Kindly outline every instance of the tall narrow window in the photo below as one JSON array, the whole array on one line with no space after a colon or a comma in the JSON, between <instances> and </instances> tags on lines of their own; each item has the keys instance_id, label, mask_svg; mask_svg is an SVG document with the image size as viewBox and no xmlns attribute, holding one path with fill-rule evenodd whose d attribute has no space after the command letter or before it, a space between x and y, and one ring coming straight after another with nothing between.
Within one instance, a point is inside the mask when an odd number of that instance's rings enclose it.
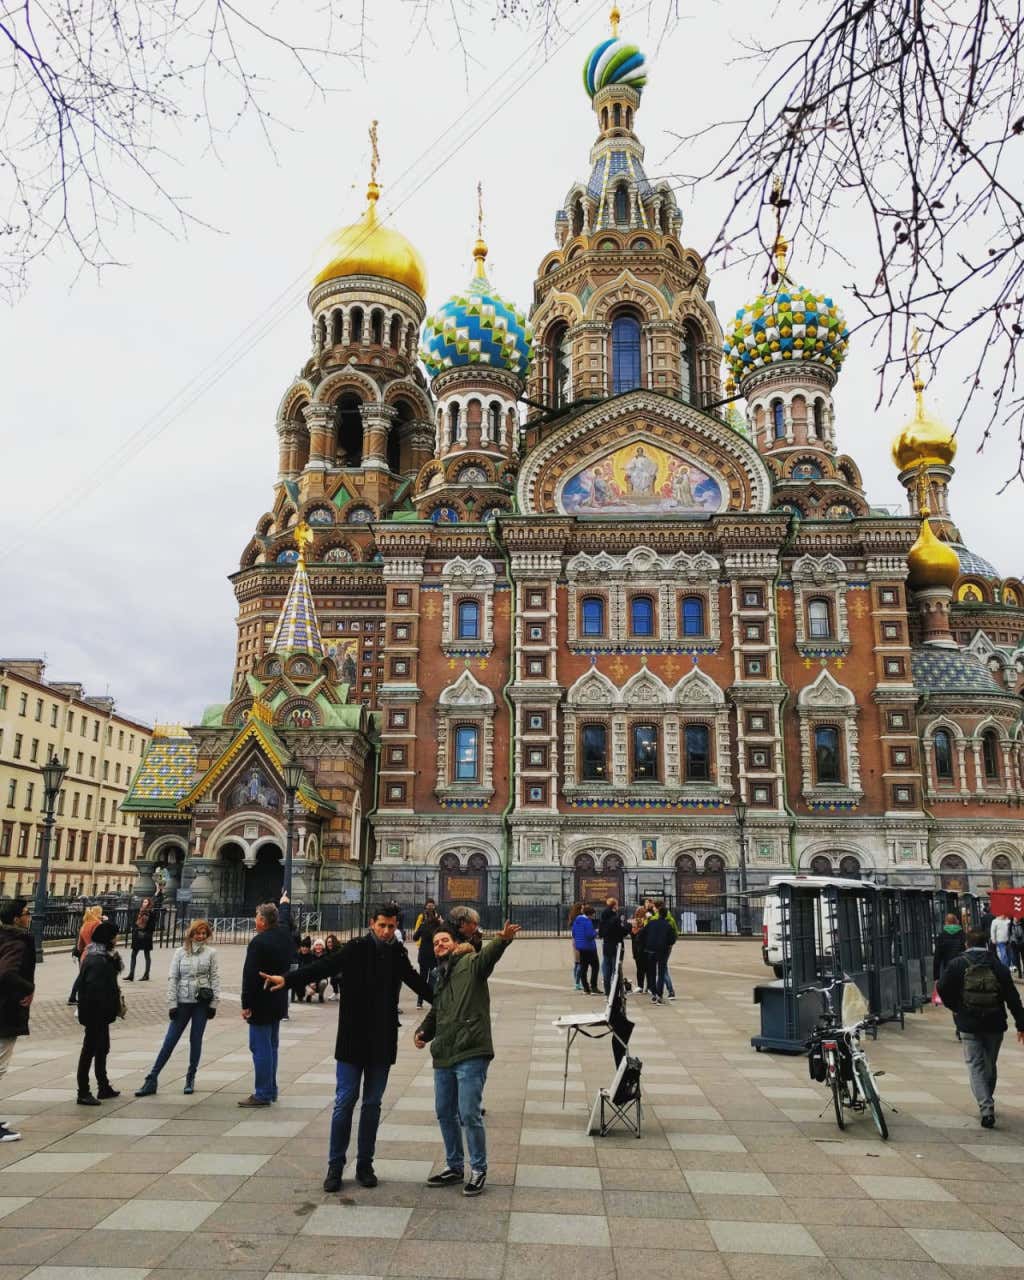
<instances>
[{"instance_id":1,"label":"tall narrow window","mask_svg":"<svg viewBox=\"0 0 1024 1280\"><path fill-rule=\"evenodd\" d=\"M808 602L807 611L809 637L813 639L827 639L832 637L831 613L829 602L823 599L815 599Z\"/></svg>"},{"instance_id":2,"label":"tall narrow window","mask_svg":"<svg viewBox=\"0 0 1024 1280\"><path fill-rule=\"evenodd\" d=\"M689 782L710 780L710 732L706 725L688 725L685 730L685 780Z\"/></svg>"},{"instance_id":3,"label":"tall narrow window","mask_svg":"<svg viewBox=\"0 0 1024 1280\"><path fill-rule=\"evenodd\" d=\"M646 596L634 596L630 603L630 612L631 634L636 637L652 637L654 633L654 622L655 616L653 598Z\"/></svg>"},{"instance_id":4,"label":"tall narrow window","mask_svg":"<svg viewBox=\"0 0 1024 1280\"><path fill-rule=\"evenodd\" d=\"M821 784L840 783L842 779L840 767L839 748L839 731L833 727L817 727L814 732L815 757L817 782Z\"/></svg>"},{"instance_id":5,"label":"tall narrow window","mask_svg":"<svg viewBox=\"0 0 1024 1280\"><path fill-rule=\"evenodd\" d=\"M454 402L449 407L449 444L455 444L458 439L460 414L460 406Z\"/></svg>"},{"instance_id":6,"label":"tall narrow window","mask_svg":"<svg viewBox=\"0 0 1024 1280\"><path fill-rule=\"evenodd\" d=\"M605 603L602 597L585 597L582 602L582 635L586 637L599 637L605 635Z\"/></svg>"},{"instance_id":7,"label":"tall narrow window","mask_svg":"<svg viewBox=\"0 0 1024 1280\"><path fill-rule=\"evenodd\" d=\"M951 735L947 730L939 729L933 734L933 743L936 778L942 781L953 781L953 759Z\"/></svg>"},{"instance_id":8,"label":"tall narrow window","mask_svg":"<svg viewBox=\"0 0 1024 1280\"><path fill-rule=\"evenodd\" d=\"M491 402L488 408L490 434L492 442L499 442L501 431L501 405L497 402Z\"/></svg>"},{"instance_id":9,"label":"tall narrow window","mask_svg":"<svg viewBox=\"0 0 1024 1280\"><path fill-rule=\"evenodd\" d=\"M698 404L698 385L696 365L696 346L691 328L687 324L683 330L683 335L680 347L680 371L681 387L680 394L683 401L692 404Z\"/></svg>"},{"instance_id":10,"label":"tall narrow window","mask_svg":"<svg viewBox=\"0 0 1024 1280\"><path fill-rule=\"evenodd\" d=\"M681 609L681 629L683 636L695 637L706 635L704 600L699 596L688 596L683 599Z\"/></svg>"},{"instance_id":11,"label":"tall narrow window","mask_svg":"<svg viewBox=\"0 0 1024 1280\"><path fill-rule=\"evenodd\" d=\"M458 638L475 640L480 638L480 607L478 602L473 600L465 600L458 603Z\"/></svg>"},{"instance_id":12,"label":"tall narrow window","mask_svg":"<svg viewBox=\"0 0 1024 1280\"><path fill-rule=\"evenodd\" d=\"M630 220L629 197L625 186L620 185L616 189L614 195L614 222L620 226L627 226Z\"/></svg>"},{"instance_id":13,"label":"tall narrow window","mask_svg":"<svg viewBox=\"0 0 1024 1280\"><path fill-rule=\"evenodd\" d=\"M1000 775L998 755L999 751L998 738L996 731L989 729L982 736L982 751L983 769L985 778L991 780L998 780Z\"/></svg>"},{"instance_id":14,"label":"tall narrow window","mask_svg":"<svg viewBox=\"0 0 1024 1280\"><path fill-rule=\"evenodd\" d=\"M822 399L815 399L813 407L813 427L814 435L821 439L824 435L824 405Z\"/></svg>"},{"instance_id":15,"label":"tall narrow window","mask_svg":"<svg viewBox=\"0 0 1024 1280\"><path fill-rule=\"evenodd\" d=\"M641 387L641 330L639 322L631 315L619 315L612 322L612 383L613 395Z\"/></svg>"},{"instance_id":16,"label":"tall narrow window","mask_svg":"<svg viewBox=\"0 0 1024 1280\"><path fill-rule=\"evenodd\" d=\"M633 726L633 781L658 781L658 731L656 725L646 724L638 724Z\"/></svg>"},{"instance_id":17,"label":"tall narrow window","mask_svg":"<svg viewBox=\"0 0 1024 1280\"><path fill-rule=\"evenodd\" d=\"M477 781L479 761L479 729L471 726L458 726L455 735L455 781Z\"/></svg>"},{"instance_id":18,"label":"tall narrow window","mask_svg":"<svg viewBox=\"0 0 1024 1280\"><path fill-rule=\"evenodd\" d=\"M607 729L604 725L588 724L583 727L581 743L581 778L586 781L608 781L607 743Z\"/></svg>"},{"instance_id":19,"label":"tall narrow window","mask_svg":"<svg viewBox=\"0 0 1024 1280\"><path fill-rule=\"evenodd\" d=\"M357 307L352 309L350 321L350 342L354 344L362 342L363 332L363 324L364 316L361 308Z\"/></svg>"},{"instance_id":20,"label":"tall narrow window","mask_svg":"<svg viewBox=\"0 0 1024 1280\"><path fill-rule=\"evenodd\" d=\"M773 430L774 439L780 439L784 438L786 433L785 424L784 406L781 400L774 400L771 406Z\"/></svg>"}]
</instances>

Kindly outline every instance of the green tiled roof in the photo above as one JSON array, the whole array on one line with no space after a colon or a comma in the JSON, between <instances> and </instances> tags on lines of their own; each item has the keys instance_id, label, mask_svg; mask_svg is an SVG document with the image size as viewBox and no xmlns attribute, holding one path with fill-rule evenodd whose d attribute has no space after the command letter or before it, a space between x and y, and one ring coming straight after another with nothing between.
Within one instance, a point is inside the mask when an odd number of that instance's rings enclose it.
<instances>
[{"instance_id":1,"label":"green tiled roof","mask_svg":"<svg viewBox=\"0 0 1024 1280\"><path fill-rule=\"evenodd\" d=\"M181 798L190 790L194 780L197 752L195 743L183 731L178 736L162 736L157 729L148 747L126 798L121 806L123 811L132 811L161 809L174 810Z\"/></svg>"}]
</instances>

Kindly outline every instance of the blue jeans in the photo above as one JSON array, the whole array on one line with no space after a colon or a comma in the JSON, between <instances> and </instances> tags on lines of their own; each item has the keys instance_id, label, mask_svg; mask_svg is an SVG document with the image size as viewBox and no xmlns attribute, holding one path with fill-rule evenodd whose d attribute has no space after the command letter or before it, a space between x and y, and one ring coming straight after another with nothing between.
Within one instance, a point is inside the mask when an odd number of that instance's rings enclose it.
<instances>
[{"instance_id":1,"label":"blue jeans","mask_svg":"<svg viewBox=\"0 0 1024 1280\"><path fill-rule=\"evenodd\" d=\"M362 1099L357 1138L357 1170L372 1165L383 1097L388 1081L390 1065L364 1066L338 1061L336 1065L336 1094L330 1132L329 1165L344 1164L351 1134L352 1116L362 1087Z\"/></svg>"},{"instance_id":2,"label":"blue jeans","mask_svg":"<svg viewBox=\"0 0 1024 1280\"><path fill-rule=\"evenodd\" d=\"M648 986L652 994L660 999L663 994L665 985L668 959L666 954L647 951L646 954L648 981Z\"/></svg>"},{"instance_id":3,"label":"blue jeans","mask_svg":"<svg viewBox=\"0 0 1024 1280\"><path fill-rule=\"evenodd\" d=\"M253 1094L260 1101L273 1102L277 1100L278 1094L277 1075L279 1036L279 1020L268 1024L249 1026L249 1045L253 1060L255 1077Z\"/></svg>"},{"instance_id":4,"label":"blue jeans","mask_svg":"<svg viewBox=\"0 0 1024 1280\"><path fill-rule=\"evenodd\" d=\"M445 1147L446 1166L454 1170L464 1170L463 1131L471 1169L478 1172L487 1172L486 1137L481 1108L483 1091L490 1059L479 1057L462 1061L451 1068L434 1068L435 1096L435 1109Z\"/></svg>"},{"instance_id":5,"label":"blue jeans","mask_svg":"<svg viewBox=\"0 0 1024 1280\"><path fill-rule=\"evenodd\" d=\"M1012 961L1010 957L1008 943L1004 942L997 942L996 947L998 958L1002 964L1008 968L1012 968Z\"/></svg>"},{"instance_id":6,"label":"blue jeans","mask_svg":"<svg viewBox=\"0 0 1024 1280\"><path fill-rule=\"evenodd\" d=\"M174 1019L170 1021L160 1050L147 1078L155 1081L172 1054L186 1027L190 1026L188 1076L194 1077L200 1061L203 1037L208 1020L208 1005L201 1003L184 1003L177 1007Z\"/></svg>"},{"instance_id":7,"label":"blue jeans","mask_svg":"<svg viewBox=\"0 0 1024 1280\"><path fill-rule=\"evenodd\" d=\"M666 958L664 969L664 982L665 988L670 998L674 998L675 994L674 987L668 965L668 958Z\"/></svg>"},{"instance_id":8,"label":"blue jeans","mask_svg":"<svg viewBox=\"0 0 1024 1280\"><path fill-rule=\"evenodd\" d=\"M602 952L602 956L601 969L604 992L607 996L610 992L616 962L617 948L611 950L604 948Z\"/></svg>"}]
</instances>

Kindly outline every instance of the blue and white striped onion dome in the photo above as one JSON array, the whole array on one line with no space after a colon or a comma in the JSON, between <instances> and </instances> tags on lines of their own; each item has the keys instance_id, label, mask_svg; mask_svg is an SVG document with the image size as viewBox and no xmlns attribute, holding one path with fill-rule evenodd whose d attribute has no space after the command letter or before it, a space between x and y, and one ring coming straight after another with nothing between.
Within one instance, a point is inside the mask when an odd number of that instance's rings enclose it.
<instances>
[{"instance_id":1,"label":"blue and white striped onion dome","mask_svg":"<svg viewBox=\"0 0 1024 1280\"><path fill-rule=\"evenodd\" d=\"M762 294L750 305L736 312L723 344L725 358L738 381L753 372L771 365L797 361L822 364L838 374L847 353L849 332L845 318L832 298L791 282L783 276L775 293Z\"/></svg>"},{"instance_id":2,"label":"blue and white striped onion dome","mask_svg":"<svg viewBox=\"0 0 1024 1280\"><path fill-rule=\"evenodd\" d=\"M432 377L452 368L481 365L504 370L525 378L533 355L533 333L524 313L501 297L492 287L482 271L482 259L478 257L478 270L464 291L453 296L425 321L420 355Z\"/></svg>"},{"instance_id":3,"label":"blue and white striped onion dome","mask_svg":"<svg viewBox=\"0 0 1024 1280\"><path fill-rule=\"evenodd\" d=\"M583 69L583 80L586 91L592 99L600 89L617 84L626 85L641 92L647 81L647 71L645 57L638 47L613 35L599 43L586 58Z\"/></svg>"}]
</instances>

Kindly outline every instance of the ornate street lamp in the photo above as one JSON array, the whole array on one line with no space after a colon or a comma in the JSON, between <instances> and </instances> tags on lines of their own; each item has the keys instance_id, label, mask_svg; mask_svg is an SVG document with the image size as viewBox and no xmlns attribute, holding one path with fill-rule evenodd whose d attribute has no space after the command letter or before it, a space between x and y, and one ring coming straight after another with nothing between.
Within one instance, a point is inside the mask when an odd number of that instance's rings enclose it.
<instances>
[{"instance_id":1,"label":"ornate street lamp","mask_svg":"<svg viewBox=\"0 0 1024 1280\"><path fill-rule=\"evenodd\" d=\"M747 805L738 795L734 803L739 835L739 887L741 896L739 918L739 930L741 935L750 936L751 932L747 879L747 854L746 831Z\"/></svg>"},{"instance_id":2,"label":"ornate street lamp","mask_svg":"<svg viewBox=\"0 0 1024 1280\"><path fill-rule=\"evenodd\" d=\"M46 907L48 896L49 861L55 819L56 802L68 768L53 754L50 758L42 768L44 791L44 816L40 866L37 880L31 928L34 939L37 963L43 963L43 938Z\"/></svg>"},{"instance_id":3,"label":"ornate street lamp","mask_svg":"<svg viewBox=\"0 0 1024 1280\"><path fill-rule=\"evenodd\" d=\"M286 808L286 846L283 891L291 900L292 882L292 868L294 833L295 801L296 794L302 781L303 771L302 764L291 755L284 763L282 769L287 799Z\"/></svg>"}]
</instances>

